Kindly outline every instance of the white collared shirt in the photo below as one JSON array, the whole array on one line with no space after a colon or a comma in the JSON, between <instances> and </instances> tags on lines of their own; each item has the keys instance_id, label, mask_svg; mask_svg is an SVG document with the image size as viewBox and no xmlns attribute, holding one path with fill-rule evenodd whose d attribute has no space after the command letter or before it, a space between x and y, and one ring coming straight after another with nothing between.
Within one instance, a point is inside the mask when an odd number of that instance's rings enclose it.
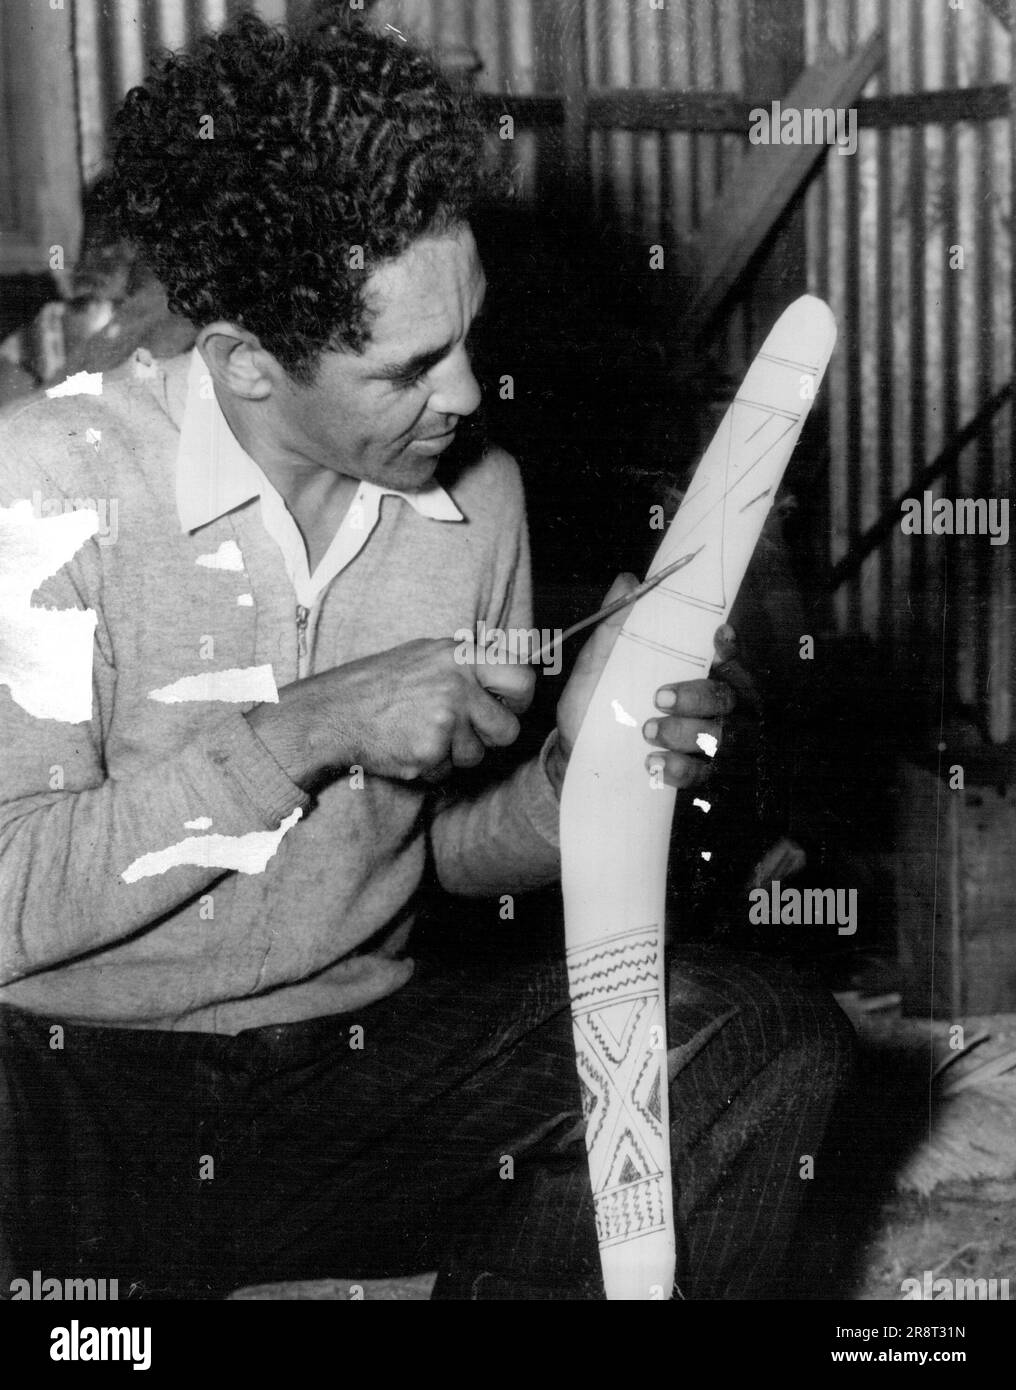
<instances>
[{"instance_id":1,"label":"white collared shirt","mask_svg":"<svg viewBox=\"0 0 1016 1390\"><path fill-rule=\"evenodd\" d=\"M449 494L435 482L415 492L405 492L361 480L356 494L326 552L311 575L304 539L281 494L233 435L216 398L205 362L196 347L192 352L176 472L178 514L183 532L195 530L254 498L259 498L263 525L281 551L299 605L309 609L334 578L356 558L378 524L382 499L387 495L402 498L422 516L441 521L463 521L463 515Z\"/></svg>"}]
</instances>

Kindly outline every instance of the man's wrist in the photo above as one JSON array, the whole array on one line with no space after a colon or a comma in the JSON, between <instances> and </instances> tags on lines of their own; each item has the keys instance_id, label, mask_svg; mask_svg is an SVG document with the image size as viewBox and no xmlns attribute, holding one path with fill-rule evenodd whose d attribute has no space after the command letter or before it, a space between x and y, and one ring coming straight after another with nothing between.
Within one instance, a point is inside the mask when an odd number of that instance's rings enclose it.
<instances>
[{"instance_id":1,"label":"man's wrist","mask_svg":"<svg viewBox=\"0 0 1016 1390\"><path fill-rule=\"evenodd\" d=\"M310 790L321 775L335 761L334 750L326 749L326 722L322 700L309 681L302 681L279 691L279 703L257 705L244 716L251 728L291 779L305 790Z\"/></svg>"}]
</instances>

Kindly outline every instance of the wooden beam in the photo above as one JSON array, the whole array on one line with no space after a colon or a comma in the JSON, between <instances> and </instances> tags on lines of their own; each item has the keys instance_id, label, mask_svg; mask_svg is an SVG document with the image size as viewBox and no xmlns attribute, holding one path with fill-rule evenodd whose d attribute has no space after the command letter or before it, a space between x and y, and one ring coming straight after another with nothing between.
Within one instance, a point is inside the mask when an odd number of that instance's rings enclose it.
<instances>
[{"instance_id":1,"label":"wooden beam","mask_svg":"<svg viewBox=\"0 0 1016 1390\"><path fill-rule=\"evenodd\" d=\"M859 99L856 103L858 125L863 128L891 128L928 124L951 124L961 121L977 121L1008 117L1010 105L1010 86L1005 83L986 86L940 91L921 92Z\"/></svg>"},{"instance_id":2,"label":"wooden beam","mask_svg":"<svg viewBox=\"0 0 1016 1390\"><path fill-rule=\"evenodd\" d=\"M1012 33L1014 29L1013 7L1010 0L984 0L984 2L999 21L1003 25Z\"/></svg>"},{"instance_id":3,"label":"wooden beam","mask_svg":"<svg viewBox=\"0 0 1016 1390\"><path fill-rule=\"evenodd\" d=\"M592 127L633 130L663 130L746 134L752 110L769 109L769 98L748 99L732 92L700 93L653 90L592 90L588 97L588 119ZM854 102L859 128L877 128L987 120L1007 117L1010 103L1010 84L1000 83L981 86L861 98ZM547 118L560 120L560 111L553 106L553 98L531 97L518 99L545 105Z\"/></svg>"},{"instance_id":4,"label":"wooden beam","mask_svg":"<svg viewBox=\"0 0 1016 1390\"><path fill-rule=\"evenodd\" d=\"M593 91L588 96L588 118L591 126L616 130L690 131L745 134L753 104L735 92L697 93L660 90L617 89Z\"/></svg>"},{"instance_id":5,"label":"wooden beam","mask_svg":"<svg viewBox=\"0 0 1016 1390\"><path fill-rule=\"evenodd\" d=\"M735 93L702 93L659 90L658 89L590 90L586 100L588 127L595 129L641 131L675 131L746 134L753 109L768 109L768 101L747 99ZM1011 87L1005 83L951 90L918 92L858 99L854 104L860 129L879 129L1007 118L1011 108ZM564 103L559 96L548 94L477 93L483 111L493 115L512 114L517 126L530 129L560 127L564 119Z\"/></svg>"},{"instance_id":6,"label":"wooden beam","mask_svg":"<svg viewBox=\"0 0 1016 1390\"><path fill-rule=\"evenodd\" d=\"M737 93L682 92L656 89L592 89L585 98L587 124L591 128L610 130L688 131L745 134L754 104ZM476 93L483 111L489 115L511 114L519 127L534 128L560 126L564 123L565 103L560 96L552 94Z\"/></svg>"},{"instance_id":7,"label":"wooden beam","mask_svg":"<svg viewBox=\"0 0 1016 1390\"><path fill-rule=\"evenodd\" d=\"M709 328L722 305L817 162L830 148L823 144L799 145L752 145L730 173L723 193L702 223L698 233L700 290L683 325L688 339L694 341ZM855 55L841 61L808 68L783 100L783 108L851 108L865 85L885 60L885 44L880 30Z\"/></svg>"},{"instance_id":8,"label":"wooden beam","mask_svg":"<svg viewBox=\"0 0 1016 1390\"><path fill-rule=\"evenodd\" d=\"M746 47L745 66L754 90L777 96L792 90L801 79L806 67L805 11L803 0L749 0L745 16L744 41ZM747 306L746 335L753 337L755 326L772 322L789 301L807 290L807 255L804 204L798 204L785 216L781 217L753 271L751 295ZM768 101L757 105L768 110Z\"/></svg>"},{"instance_id":9,"label":"wooden beam","mask_svg":"<svg viewBox=\"0 0 1016 1390\"><path fill-rule=\"evenodd\" d=\"M879 519L854 541L847 552L831 569L827 583L828 590L834 591L855 574L864 560L895 532L899 524L903 502L910 500L921 500L924 491L929 488L950 468L955 465L963 451L984 433L1002 408L1010 404L1013 398L1013 383L1010 382L998 390L908 487L886 507Z\"/></svg>"},{"instance_id":10,"label":"wooden beam","mask_svg":"<svg viewBox=\"0 0 1016 1390\"><path fill-rule=\"evenodd\" d=\"M563 124L564 104L560 97L555 95L476 92L475 98L484 116L492 118L495 122L501 114L511 115L517 127L535 129L559 127Z\"/></svg>"}]
</instances>

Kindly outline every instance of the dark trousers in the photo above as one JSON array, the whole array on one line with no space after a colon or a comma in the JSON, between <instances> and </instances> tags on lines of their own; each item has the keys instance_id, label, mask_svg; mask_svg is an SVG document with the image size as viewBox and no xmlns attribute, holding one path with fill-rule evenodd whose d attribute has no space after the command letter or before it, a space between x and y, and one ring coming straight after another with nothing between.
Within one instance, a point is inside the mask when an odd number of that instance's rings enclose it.
<instances>
[{"instance_id":1,"label":"dark trousers","mask_svg":"<svg viewBox=\"0 0 1016 1390\"><path fill-rule=\"evenodd\" d=\"M248 1031L235 1037L63 1025L63 1046L53 1047L55 1021L0 1009L0 1298L15 1277L118 1278L120 1297L206 1298L252 1283L331 1276L358 1279L439 1269L436 1299L603 1299L563 966L556 962L438 956L420 958L410 985L359 1013ZM669 1088L679 1290L686 1299L764 1298L790 1239L807 1184L805 1156L816 1157L835 1093L848 1067L852 1034L830 996L791 965L698 946L672 952L668 1043L680 1066Z\"/></svg>"}]
</instances>

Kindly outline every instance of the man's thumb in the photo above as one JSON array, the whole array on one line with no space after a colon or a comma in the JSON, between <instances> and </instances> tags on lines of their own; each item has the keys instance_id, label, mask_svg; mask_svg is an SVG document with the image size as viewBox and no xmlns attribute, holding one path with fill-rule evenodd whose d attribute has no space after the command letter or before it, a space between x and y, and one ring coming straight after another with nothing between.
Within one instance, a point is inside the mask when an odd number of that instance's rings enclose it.
<instances>
[{"instance_id":1,"label":"man's thumb","mask_svg":"<svg viewBox=\"0 0 1016 1390\"><path fill-rule=\"evenodd\" d=\"M592 634L583 647L576 661L575 672L586 674L600 670L607 660L618 634L629 613L630 608L621 608L619 611L604 619L595 627ZM623 573L617 576L604 598L600 607L605 607L638 587L639 580L631 573Z\"/></svg>"}]
</instances>

